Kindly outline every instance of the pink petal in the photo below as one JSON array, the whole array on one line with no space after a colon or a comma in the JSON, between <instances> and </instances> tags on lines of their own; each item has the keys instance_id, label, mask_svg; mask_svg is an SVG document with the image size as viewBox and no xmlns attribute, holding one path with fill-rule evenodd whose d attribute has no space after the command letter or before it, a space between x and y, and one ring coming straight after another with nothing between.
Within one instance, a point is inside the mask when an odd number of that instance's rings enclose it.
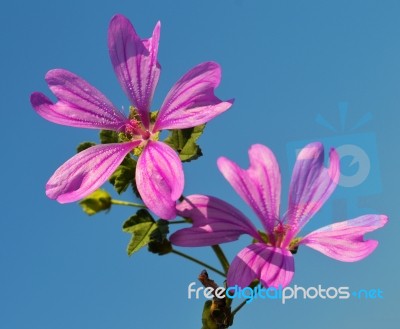
<instances>
[{"instance_id":1,"label":"pink petal","mask_svg":"<svg viewBox=\"0 0 400 329\"><path fill-rule=\"evenodd\" d=\"M360 260L368 256L378 246L378 241L374 240L370 240L364 241L364 234L375 230L384 226L388 222L388 217L384 215L374 215L366 215L350 220L344 221L327 226L317 230L309 234L302 239L300 243L319 251L329 257L346 262L352 262Z\"/></svg>"},{"instance_id":2,"label":"pink petal","mask_svg":"<svg viewBox=\"0 0 400 329\"><path fill-rule=\"evenodd\" d=\"M274 155L270 149L260 144L255 144L249 150L250 167L246 170L242 169L235 163L223 157L219 158L217 163L220 171L236 191L254 211L260 219L272 243L274 239L273 232L279 216L279 211L281 187L281 178L279 166Z\"/></svg>"},{"instance_id":3,"label":"pink petal","mask_svg":"<svg viewBox=\"0 0 400 329\"><path fill-rule=\"evenodd\" d=\"M139 158L136 170L136 181L139 192L144 202L148 208L158 216L164 219L172 219L176 217L176 202L182 194L184 186L184 176L182 164L176 152L167 145L161 142L149 141Z\"/></svg>"},{"instance_id":4,"label":"pink petal","mask_svg":"<svg viewBox=\"0 0 400 329\"><path fill-rule=\"evenodd\" d=\"M71 158L60 167L55 172L46 185L46 193L49 198L54 199L61 203L70 203L82 199L100 187L113 173L128 153L141 142L139 141L125 143L96 145L80 152Z\"/></svg>"},{"instance_id":5,"label":"pink petal","mask_svg":"<svg viewBox=\"0 0 400 329\"><path fill-rule=\"evenodd\" d=\"M108 44L110 57L117 77L124 91L130 100L132 105L136 107L141 118L143 124L147 129L149 126L149 111L153 96L160 74L160 67L157 61L157 57L160 32L160 22L157 23L154 29L152 37L146 40L140 39L130 21L125 17L121 15L115 15L111 20L108 33Z\"/></svg>"},{"instance_id":6,"label":"pink petal","mask_svg":"<svg viewBox=\"0 0 400 329\"><path fill-rule=\"evenodd\" d=\"M254 279L259 279L264 287L273 287L278 288L279 286L286 287L291 281L294 274L294 260L292 255L289 250L268 246L262 243L256 243L250 245L239 252L239 254L235 257L230 266L227 277L227 283L228 287L237 285L240 287L247 287Z\"/></svg>"},{"instance_id":7,"label":"pink petal","mask_svg":"<svg viewBox=\"0 0 400 329\"><path fill-rule=\"evenodd\" d=\"M336 188L340 176L339 163L340 165L339 157L335 149L330 149L330 163L328 168L324 168L324 149L322 143L313 143L304 147L298 155L293 171L289 193L289 208L286 217L287 222L291 228L287 235L283 245L287 245L290 241L322 206Z\"/></svg>"},{"instance_id":8,"label":"pink petal","mask_svg":"<svg viewBox=\"0 0 400 329\"><path fill-rule=\"evenodd\" d=\"M225 102L222 101L214 95L214 89L219 85L221 77L221 70L219 64L212 62L205 62L193 68L180 79L172 88L167 95L159 112L158 117L153 130L157 131L165 129L178 129L194 127L198 125L204 124L231 107L233 100Z\"/></svg>"},{"instance_id":9,"label":"pink petal","mask_svg":"<svg viewBox=\"0 0 400 329\"><path fill-rule=\"evenodd\" d=\"M222 200L211 196L199 195L192 195L187 197L177 207L177 215L192 219L193 226L189 228L185 228L178 231L171 235L170 240L174 245L183 246L208 246L233 241L238 239L241 234L248 234L259 240L262 240L257 230L245 215L242 214L239 210Z\"/></svg>"},{"instance_id":10,"label":"pink petal","mask_svg":"<svg viewBox=\"0 0 400 329\"><path fill-rule=\"evenodd\" d=\"M115 109L113 105L102 93L78 76L66 70L60 69L56 69L49 71L46 75L46 80L50 88L58 99L55 104L43 94L36 92L31 95L31 104L39 115L52 122L63 125L77 127L96 129L105 129L117 131L126 123L127 119L122 113Z\"/></svg>"}]
</instances>

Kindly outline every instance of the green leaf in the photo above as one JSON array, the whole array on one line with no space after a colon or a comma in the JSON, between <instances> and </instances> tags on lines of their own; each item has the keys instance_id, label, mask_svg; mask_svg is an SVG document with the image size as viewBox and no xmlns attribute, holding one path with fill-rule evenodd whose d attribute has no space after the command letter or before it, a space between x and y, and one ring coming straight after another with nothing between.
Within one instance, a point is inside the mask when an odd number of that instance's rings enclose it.
<instances>
[{"instance_id":1,"label":"green leaf","mask_svg":"<svg viewBox=\"0 0 400 329\"><path fill-rule=\"evenodd\" d=\"M148 244L150 241L150 236L156 227L156 224L153 222L146 222L144 223L137 224L133 227L135 227L133 235L130 242L129 242L127 250L129 256L140 249L144 246Z\"/></svg>"},{"instance_id":2,"label":"green leaf","mask_svg":"<svg viewBox=\"0 0 400 329\"><path fill-rule=\"evenodd\" d=\"M100 140L102 144L114 143L118 143L119 141L118 133L114 131L108 130L101 130L100 133Z\"/></svg>"},{"instance_id":3,"label":"green leaf","mask_svg":"<svg viewBox=\"0 0 400 329\"><path fill-rule=\"evenodd\" d=\"M165 239L160 242L150 241L148 245L148 250L152 253L153 253L157 254L161 256L170 253L172 250L172 245L170 241L166 239Z\"/></svg>"},{"instance_id":4,"label":"green leaf","mask_svg":"<svg viewBox=\"0 0 400 329\"><path fill-rule=\"evenodd\" d=\"M129 233L134 233L134 226L138 224L149 222L155 223L153 222L155 222L153 218L149 212L145 209L139 209L136 213L136 214L130 217L123 225L123 231Z\"/></svg>"},{"instance_id":5,"label":"green leaf","mask_svg":"<svg viewBox=\"0 0 400 329\"><path fill-rule=\"evenodd\" d=\"M169 223L167 220L159 219L157 222L157 231L152 235L152 239L157 241L161 241L166 238L169 232Z\"/></svg>"},{"instance_id":6,"label":"green leaf","mask_svg":"<svg viewBox=\"0 0 400 329\"><path fill-rule=\"evenodd\" d=\"M175 130L171 130L169 136L163 141L177 151L182 162L188 162L196 159L203 155L200 146L196 143L197 139L201 136L205 128L205 124L191 128Z\"/></svg>"},{"instance_id":7,"label":"green leaf","mask_svg":"<svg viewBox=\"0 0 400 329\"><path fill-rule=\"evenodd\" d=\"M159 255L164 255L172 251L172 246L171 242L167 239L167 236L169 232L169 225L168 221L160 219L156 223L156 229L152 232L150 237L150 241L148 245L148 250L153 253L155 253Z\"/></svg>"},{"instance_id":8,"label":"green leaf","mask_svg":"<svg viewBox=\"0 0 400 329\"><path fill-rule=\"evenodd\" d=\"M136 252L143 247L147 245L150 241L152 232L156 229L157 225L148 211L144 209L139 209L135 215L131 217L124 223L123 227L123 231L132 234L132 237L128 245L127 251L129 256Z\"/></svg>"},{"instance_id":9,"label":"green leaf","mask_svg":"<svg viewBox=\"0 0 400 329\"><path fill-rule=\"evenodd\" d=\"M79 203L81 206L83 211L89 215L93 215L101 211L108 210L109 210L112 204L111 203L111 197L105 190L99 189L94 192L85 198L81 201Z\"/></svg>"},{"instance_id":10,"label":"green leaf","mask_svg":"<svg viewBox=\"0 0 400 329\"><path fill-rule=\"evenodd\" d=\"M158 220L157 223L146 209L139 209L137 213L126 221L123 226L123 231L132 234L132 238L128 245L128 255L130 255L146 245L147 245L150 252L162 255L169 253L172 249L172 246L170 242L167 238L169 231L168 226L168 222L164 220Z\"/></svg>"},{"instance_id":11,"label":"green leaf","mask_svg":"<svg viewBox=\"0 0 400 329\"><path fill-rule=\"evenodd\" d=\"M82 142L84 143L80 143L77 147L77 153L78 153L95 145L97 145L93 142Z\"/></svg>"},{"instance_id":12,"label":"green leaf","mask_svg":"<svg viewBox=\"0 0 400 329\"><path fill-rule=\"evenodd\" d=\"M135 174L136 165L136 161L127 155L121 164L110 177L109 181L114 187L116 191L120 194L125 191L126 191L130 184L134 187L134 191L136 191Z\"/></svg>"}]
</instances>

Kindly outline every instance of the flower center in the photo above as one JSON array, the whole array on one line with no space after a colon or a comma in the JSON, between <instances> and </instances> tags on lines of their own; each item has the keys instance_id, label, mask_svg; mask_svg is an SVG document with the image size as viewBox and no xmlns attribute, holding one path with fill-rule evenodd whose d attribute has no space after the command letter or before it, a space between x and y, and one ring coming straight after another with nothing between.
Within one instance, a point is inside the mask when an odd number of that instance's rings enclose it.
<instances>
[{"instance_id":1,"label":"flower center","mask_svg":"<svg viewBox=\"0 0 400 329\"><path fill-rule=\"evenodd\" d=\"M128 122L125 126L125 133L129 139L130 138L139 137L144 140L148 140L151 136L150 132L146 129L143 126L141 122L136 119L130 119L129 124Z\"/></svg>"},{"instance_id":2,"label":"flower center","mask_svg":"<svg viewBox=\"0 0 400 329\"><path fill-rule=\"evenodd\" d=\"M296 254L300 243L302 239L301 237L297 237L291 240L289 244L286 243L285 238L287 233L290 229L290 225L281 223L283 222L278 222L278 224L274 227L273 234L267 234L261 231L258 232L262 240L254 240L257 242L262 242L270 246L280 248L284 248L288 250L293 254Z\"/></svg>"},{"instance_id":3,"label":"flower center","mask_svg":"<svg viewBox=\"0 0 400 329\"><path fill-rule=\"evenodd\" d=\"M275 244L275 246L280 247L282 243L287 231L289 227L288 226L281 223L279 223L275 226L274 230Z\"/></svg>"}]
</instances>

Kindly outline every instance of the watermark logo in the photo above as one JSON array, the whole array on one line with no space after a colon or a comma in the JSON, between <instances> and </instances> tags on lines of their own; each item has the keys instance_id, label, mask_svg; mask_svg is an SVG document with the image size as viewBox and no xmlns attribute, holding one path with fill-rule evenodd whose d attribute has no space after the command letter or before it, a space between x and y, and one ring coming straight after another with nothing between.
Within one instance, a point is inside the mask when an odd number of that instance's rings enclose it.
<instances>
[{"instance_id":1,"label":"watermark logo","mask_svg":"<svg viewBox=\"0 0 400 329\"><path fill-rule=\"evenodd\" d=\"M351 298L360 299L383 299L383 291L380 289L362 289L351 291L350 287L345 286L324 288L321 284L316 287L309 287L305 288L300 286L286 287L279 286L278 288L271 287L267 288L261 286L260 284L254 288L248 287L242 288L236 285L227 288L219 287L216 289L210 287L196 286L196 282L191 282L188 286L188 299L198 299L202 298L211 299L213 298L222 299L226 297L230 299L245 299L247 304L257 300L279 300L283 304L290 300L295 300L299 299L308 300L313 300L317 299L326 300L331 300L336 299L347 300Z\"/></svg>"},{"instance_id":2,"label":"watermark logo","mask_svg":"<svg viewBox=\"0 0 400 329\"><path fill-rule=\"evenodd\" d=\"M359 209L359 201L361 197L365 197L381 193L381 182L376 134L372 131L366 132L360 132L360 129L364 127L373 120L372 113L369 112L362 115L354 122L348 119L349 107L345 101L339 104L338 117L339 123L334 124L330 122L321 114L317 115L315 120L317 125L321 127L320 132L315 138L308 140L300 140L287 143L287 155L289 168L293 168L298 152L306 145L311 142L319 141L323 143L327 155L328 147L335 147L340 157L341 174L337 188L325 206L320 210L321 214L321 219L316 223L311 220L309 229L313 229L330 224L338 218L350 218L358 216L361 213L369 212L373 209Z\"/></svg>"}]
</instances>

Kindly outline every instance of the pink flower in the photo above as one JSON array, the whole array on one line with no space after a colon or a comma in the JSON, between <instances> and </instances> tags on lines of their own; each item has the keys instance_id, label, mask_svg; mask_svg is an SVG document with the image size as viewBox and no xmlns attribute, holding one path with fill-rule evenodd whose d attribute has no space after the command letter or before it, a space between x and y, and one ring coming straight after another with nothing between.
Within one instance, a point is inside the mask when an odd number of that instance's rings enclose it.
<instances>
[{"instance_id":1,"label":"pink flower","mask_svg":"<svg viewBox=\"0 0 400 329\"><path fill-rule=\"evenodd\" d=\"M46 185L46 196L62 203L74 202L90 194L102 185L120 164L126 155L138 146L144 147L136 167L136 183L144 203L157 215L165 219L174 218L176 213L175 206L176 200L181 196L184 185L184 176L181 162L175 151L164 143L157 141L159 131L163 129L179 129L193 127L205 123L225 111L232 105L232 101L223 102L214 95L214 89L220 84L221 72L219 65L213 62L207 62L200 64L189 71L174 85L165 98L154 123L150 122L150 107L161 69L157 59L160 30L160 22L156 24L151 39L140 39L129 20L121 15L117 15L111 20L108 33L108 44L111 60L117 77L136 112L134 116L126 117L99 91L77 75L62 69L51 70L46 75L46 80L51 90L58 100L55 104L43 94L35 91L31 96L31 103L37 113L49 121L63 125L82 128L114 130L125 135L127 142L112 144L97 145L79 153L70 159L57 169Z\"/></svg>"},{"instance_id":2,"label":"pink flower","mask_svg":"<svg viewBox=\"0 0 400 329\"><path fill-rule=\"evenodd\" d=\"M254 279L259 279L264 286L269 287L288 286L294 274L294 261L292 253L300 245L306 245L330 257L341 261L350 262L361 260L370 254L377 247L378 242L374 240L364 241L363 235L385 225L388 219L385 215L367 215L330 225L317 230L301 238L296 238L297 235L315 213L319 210L335 189L339 179L339 156L333 148L330 152L330 164L328 168L324 168L324 153L322 144L314 143L306 146L298 155L290 185L288 210L283 216L279 216L281 185L281 177L279 167L274 155L268 148L262 145L253 145L249 151L250 166L246 171L233 162L223 157L218 160L218 168L235 190L254 211L264 227L266 234L261 234L244 214L229 204L215 197L200 195L192 195L177 206L178 214L193 219L193 227L179 230L171 236L172 243L179 246L208 246L236 240L243 234L248 234L257 240L239 252L232 262L227 277L228 286L238 285L242 287L248 286Z\"/></svg>"}]
</instances>

